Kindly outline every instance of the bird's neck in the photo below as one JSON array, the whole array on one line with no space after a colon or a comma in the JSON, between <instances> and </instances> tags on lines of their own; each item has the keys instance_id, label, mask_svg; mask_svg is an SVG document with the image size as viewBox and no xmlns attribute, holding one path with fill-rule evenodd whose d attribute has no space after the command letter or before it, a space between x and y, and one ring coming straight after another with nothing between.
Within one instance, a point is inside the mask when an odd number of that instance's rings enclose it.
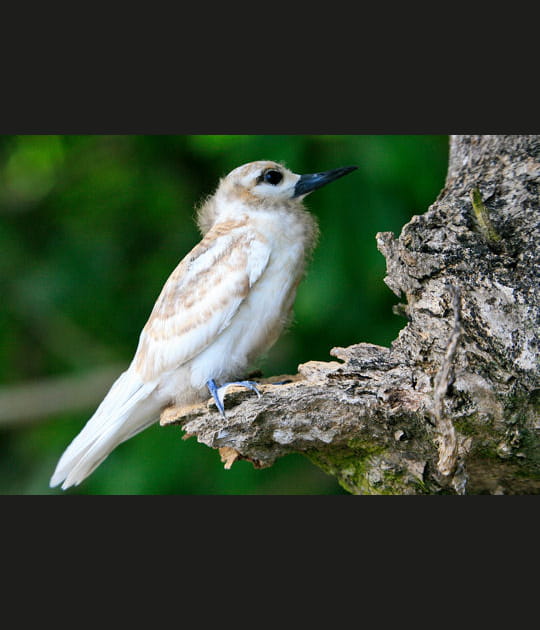
<instances>
[{"instance_id":1,"label":"bird's neck","mask_svg":"<svg viewBox=\"0 0 540 630\"><path fill-rule=\"evenodd\" d=\"M291 245L299 246L309 255L315 246L319 234L318 224L314 216L310 213L299 203L285 204L281 206L275 205L271 209L259 208L254 208L247 205L243 207L236 205L230 213L225 212L219 216L219 220L229 221L234 220L243 222L254 229L265 238L280 247L287 247Z\"/></svg>"}]
</instances>

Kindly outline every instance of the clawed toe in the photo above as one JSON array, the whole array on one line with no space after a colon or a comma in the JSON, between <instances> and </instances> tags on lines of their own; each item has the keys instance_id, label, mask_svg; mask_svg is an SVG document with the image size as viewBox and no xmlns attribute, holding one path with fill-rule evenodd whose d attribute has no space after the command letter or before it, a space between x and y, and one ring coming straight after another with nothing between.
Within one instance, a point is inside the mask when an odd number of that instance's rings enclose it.
<instances>
[{"instance_id":1,"label":"clawed toe","mask_svg":"<svg viewBox=\"0 0 540 630\"><path fill-rule=\"evenodd\" d=\"M231 386L239 386L247 388L255 392L260 399L261 393L258 388L256 382L247 380L243 381L231 382L224 384L218 388L214 380L212 379L207 382L207 386L215 402L222 417L226 418L224 407L224 397L227 389Z\"/></svg>"},{"instance_id":2,"label":"clawed toe","mask_svg":"<svg viewBox=\"0 0 540 630\"><path fill-rule=\"evenodd\" d=\"M232 385L245 387L255 392L260 399L261 393L258 388L257 383L253 381L246 380L244 381L232 382L224 384L222 387L225 388Z\"/></svg>"}]
</instances>

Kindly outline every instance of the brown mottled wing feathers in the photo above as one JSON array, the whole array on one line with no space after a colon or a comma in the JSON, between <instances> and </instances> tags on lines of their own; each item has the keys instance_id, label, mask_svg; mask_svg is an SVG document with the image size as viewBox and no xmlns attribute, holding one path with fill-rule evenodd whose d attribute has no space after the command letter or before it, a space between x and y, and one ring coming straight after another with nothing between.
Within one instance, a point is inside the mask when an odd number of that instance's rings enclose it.
<instances>
[{"instance_id":1,"label":"brown mottled wing feathers","mask_svg":"<svg viewBox=\"0 0 540 630\"><path fill-rule=\"evenodd\" d=\"M188 361L209 345L227 327L238 308L249 292L250 288L263 272L269 258L269 247L261 236L241 223L229 223L213 228L197 246L180 262L165 284L155 304L149 319L142 331L133 363L137 371L145 381L150 381Z\"/></svg>"}]
</instances>

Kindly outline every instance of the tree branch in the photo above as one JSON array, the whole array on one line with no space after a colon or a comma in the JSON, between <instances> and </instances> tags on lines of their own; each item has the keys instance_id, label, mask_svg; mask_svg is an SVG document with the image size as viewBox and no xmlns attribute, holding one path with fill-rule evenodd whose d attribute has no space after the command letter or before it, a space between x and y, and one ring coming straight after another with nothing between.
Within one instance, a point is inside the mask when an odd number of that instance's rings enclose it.
<instances>
[{"instance_id":1,"label":"tree branch","mask_svg":"<svg viewBox=\"0 0 540 630\"><path fill-rule=\"evenodd\" d=\"M44 378L33 382L13 385L5 385L0 387L0 426L18 425L45 420L57 414L85 411L90 410L103 399L111 385L122 371L126 369L126 365L121 363L112 363L75 375Z\"/></svg>"}]
</instances>

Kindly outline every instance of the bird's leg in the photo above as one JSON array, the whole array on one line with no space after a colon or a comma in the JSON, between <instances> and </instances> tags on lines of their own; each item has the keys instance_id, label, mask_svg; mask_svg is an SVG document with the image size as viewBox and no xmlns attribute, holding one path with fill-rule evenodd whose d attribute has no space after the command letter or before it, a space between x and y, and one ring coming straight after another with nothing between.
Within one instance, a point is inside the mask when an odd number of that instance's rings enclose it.
<instances>
[{"instance_id":1,"label":"bird's leg","mask_svg":"<svg viewBox=\"0 0 540 630\"><path fill-rule=\"evenodd\" d=\"M207 386L215 402L222 417L225 418L225 414L223 402L223 395L221 396L219 395L219 391L214 379L210 379L207 383Z\"/></svg>"},{"instance_id":2,"label":"bird's leg","mask_svg":"<svg viewBox=\"0 0 540 630\"><path fill-rule=\"evenodd\" d=\"M207 382L207 386L215 402L222 417L225 418L224 402L224 398L227 388L234 385L248 388L255 392L260 399L261 395L256 382L247 380L227 383L218 388L213 378Z\"/></svg>"}]
</instances>

